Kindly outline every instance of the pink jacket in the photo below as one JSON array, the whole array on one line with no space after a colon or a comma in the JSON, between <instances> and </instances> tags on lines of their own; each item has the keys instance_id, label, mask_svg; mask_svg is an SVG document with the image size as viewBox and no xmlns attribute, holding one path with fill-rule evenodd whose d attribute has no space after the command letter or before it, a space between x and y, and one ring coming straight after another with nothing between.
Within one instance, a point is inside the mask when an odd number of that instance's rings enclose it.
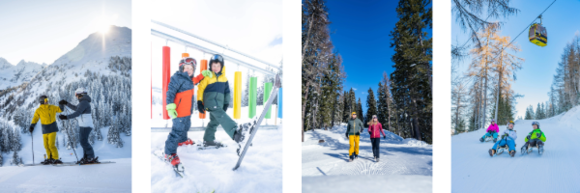
<instances>
[{"instance_id":1,"label":"pink jacket","mask_svg":"<svg viewBox=\"0 0 580 193\"><path fill-rule=\"evenodd\" d=\"M370 134L371 138L380 138L380 135L382 132L383 136L386 136L384 132L381 124L379 123L378 123L373 126L374 125L369 125L369 127L368 131Z\"/></svg>"},{"instance_id":2,"label":"pink jacket","mask_svg":"<svg viewBox=\"0 0 580 193\"><path fill-rule=\"evenodd\" d=\"M499 133L499 128L497 124L494 124L490 125L486 131L487 132L492 131L496 131L494 132Z\"/></svg>"}]
</instances>

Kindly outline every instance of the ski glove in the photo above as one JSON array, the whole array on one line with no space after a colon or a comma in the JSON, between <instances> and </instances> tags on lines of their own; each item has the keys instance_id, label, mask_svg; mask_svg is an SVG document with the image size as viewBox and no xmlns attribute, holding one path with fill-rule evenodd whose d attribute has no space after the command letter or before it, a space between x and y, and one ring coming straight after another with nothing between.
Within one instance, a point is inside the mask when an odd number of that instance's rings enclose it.
<instances>
[{"instance_id":1,"label":"ski glove","mask_svg":"<svg viewBox=\"0 0 580 193\"><path fill-rule=\"evenodd\" d=\"M345 133L346 138L348 139L349 137L348 133Z\"/></svg>"},{"instance_id":2,"label":"ski glove","mask_svg":"<svg viewBox=\"0 0 580 193\"><path fill-rule=\"evenodd\" d=\"M177 117L178 115L176 111L176 107L175 103L171 103L166 105L166 109L168 113L168 114L171 118L172 119L178 118Z\"/></svg>"},{"instance_id":3,"label":"ski glove","mask_svg":"<svg viewBox=\"0 0 580 193\"><path fill-rule=\"evenodd\" d=\"M528 135L525 137L529 140L532 138L530 137L532 136Z\"/></svg>"},{"instance_id":4,"label":"ski glove","mask_svg":"<svg viewBox=\"0 0 580 193\"><path fill-rule=\"evenodd\" d=\"M29 128L30 133L32 133L34 129L35 125L33 124L31 124Z\"/></svg>"},{"instance_id":5,"label":"ski glove","mask_svg":"<svg viewBox=\"0 0 580 193\"><path fill-rule=\"evenodd\" d=\"M68 119L67 116L61 114L60 116L59 114L59 118L62 120L67 120Z\"/></svg>"},{"instance_id":6,"label":"ski glove","mask_svg":"<svg viewBox=\"0 0 580 193\"><path fill-rule=\"evenodd\" d=\"M223 108L224 112L227 111L227 110L229 106L229 104L224 104Z\"/></svg>"},{"instance_id":7,"label":"ski glove","mask_svg":"<svg viewBox=\"0 0 580 193\"><path fill-rule=\"evenodd\" d=\"M383 139L386 139L386 136L383 136Z\"/></svg>"},{"instance_id":8,"label":"ski glove","mask_svg":"<svg viewBox=\"0 0 580 193\"><path fill-rule=\"evenodd\" d=\"M205 113L205 109L202 101L197 101L198 112L199 111L201 113Z\"/></svg>"},{"instance_id":9,"label":"ski glove","mask_svg":"<svg viewBox=\"0 0 580 193\"><path fill-rule=\"evenodd\" d=\"M541 133L536 133L537 138L540 138L541 137Z\"/></svg>"},{"instance_id":10,"label":"ski glove","mask_svg":"<svg viewBox=\"0 0 580 193\"><path fill-rule=\"evenodd\" d=\"M65 100L61 100L60 102L59 100L59 105L66 105L69 103Z\"/></svg>"},{"instance_id":11,"label":"ski glove","mask_svg":"<svg viewBox=\"0 0 580 193\"><path fill-rule=\"evenodd\" d=\"M207 77L212 78L213 74L211 71L207 70L204 70L200 73L205 77Z\"/></svg>"}]
</instances>

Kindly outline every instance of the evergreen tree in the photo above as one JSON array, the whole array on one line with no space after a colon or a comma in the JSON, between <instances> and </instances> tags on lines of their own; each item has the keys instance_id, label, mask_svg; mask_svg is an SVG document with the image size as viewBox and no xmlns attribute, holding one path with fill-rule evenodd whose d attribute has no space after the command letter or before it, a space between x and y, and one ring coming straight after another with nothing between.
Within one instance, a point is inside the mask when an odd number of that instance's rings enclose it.
<instances>
[{"instance_id":1,"label":"evergreen tree","mask_svg":"<svg viewBox=\"0 0 580 193\"><path fill-rule=\"evenodd\" d=\"M365 121L364 116L362 109L362 104L360 98L358 98L358 103L356 105L357 112L357 116L360 120L364 122Z\"/></svg>"},{"instance_id":2,"label":"evergreen tree","mask_svg":"<svg viewBox=\"0 0 580 193\"><path fill-rule=\"evenodd\" d=\"M374 96L374 92L371 87L370 89L369 87L367 98L367 111L366 116L365 127L369 127L368 122L372 121L372 116L378 114L377 110L377 106L376 101ZM378 119L378 116L377 117Z\"/></svg>"},{"instance_id":3,"label":"evergreen tree","mask_svg":"<svg viewBox=\"0 0 580 193\"><path fill-rule=\"evenodd\" d=\"M432 116L431 83L432 39L428 34L427 30L432 28L431 24L432 10L430 7L431 2L427 0L408 0L406 1L400 0L396 9L399 20L391 33L392 39L391 47L393 47L395 51L391 58L394 64L395 69L391 76L392 86L391 91L394 101L399 109L403 111L398 113L401 118L402 133L407 136L411 136L418 140L422 140L428 143L432 143ZM406 127L411 124L412 128Z\"/></svg>"}]
</instances>

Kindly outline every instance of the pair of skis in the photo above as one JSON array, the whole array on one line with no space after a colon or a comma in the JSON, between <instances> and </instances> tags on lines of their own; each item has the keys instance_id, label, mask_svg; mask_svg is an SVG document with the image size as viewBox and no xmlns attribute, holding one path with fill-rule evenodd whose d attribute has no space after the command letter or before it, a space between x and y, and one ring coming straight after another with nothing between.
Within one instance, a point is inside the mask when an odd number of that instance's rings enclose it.
<instances>
[{"instance_id":1,"label":"pair of skis","mask_svg":"<svg viewBox=\"0 0 580 193\"><path fill-rule=\"evenodd\" d=\"M61 164L46 164L46 166L50 165L51 166L61 167L62 166L79 166L88 165L105 164L112 164L116 162L108 161L102 161L98 163L79 164L78 164L75 162L64 162ZM41 164L40 163L36 164L23 164L17 165L20 167L40 166L45 166L45 164Z\"/></svg>"}]
</instances>

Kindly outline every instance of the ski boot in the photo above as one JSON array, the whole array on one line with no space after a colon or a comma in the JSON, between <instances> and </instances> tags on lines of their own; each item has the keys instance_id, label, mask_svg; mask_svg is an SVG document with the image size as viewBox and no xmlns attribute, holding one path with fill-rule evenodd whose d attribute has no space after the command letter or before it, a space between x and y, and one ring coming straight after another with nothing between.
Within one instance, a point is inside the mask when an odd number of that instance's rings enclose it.
<instances>
[{"instance_id":1,"label":"ski boot","mask_svg":"<svg viewBox=\"0 0 580 193\"><path fill-rule=\"evenodd\" d=\"M53 159L45 159L44 161L40 162L42 165L48 165L53 163Z\"/></svg>"},{"instance_id":2,"label":"ski boot","mask_svg":"<svg viewBox=\"0 0 580 193\"><path fill-rule=\"evenodd\" d=\"M497 138L493 139L493 142L496 143L497 142Z\"/></svg>"},{"instance_id":3,"label":"ski boot","mask_svg":"<svg viewBox=\"0 0 580 193\"><path fill-rule=\"evenodd\" d=\"M484 138L480 138L479 140L480 142L484 142Z\"/></svg>"},{"instance_id":4,"label":"ski boot","mask_svg":"<svg viewBox=\"0 0 580 193\"><path fill-rule=\"evenodd\" d=\"M85 164L86 162L86 158L87 160L86 156L84 156L81 158L82 159L74 163L77 164Z\"/></svg>"},{"instance_id":5,"label":"ski boot","mask_svg":"<svg viewBox=\"0 0 580 193\"><path fill-rule=\"evenodd\" d=\"M509 151L511 152L509 153L511 157L514 157L516 152L514 151L516 150L511 150L513 151Z\"/></svg>"},{"instance_id":6,"label":"ski boot","mask_svg":"<svg viewBox=\"0 0 580 193\"><path fill-rule=\"evenodd\" d=\"M62 164L64 163L60 160L62 159L55 159L57 160L52 160L54 161L50 164Z\"/></svg>"},{"instance_id":7,"label":"ski boot","mask_svg":"<svg viewBox=\"0 0 580 193\"><path fill-rule=\"evenodd\" d=\"M543 145L539 145L538 147L538 151L539 155L542 155L544 150L543 147Z\"/></svg>"},{"instance_id":8,"label":"ski boot","mask_svg":"<svg viewBox=\"0 0 580 193\"><path fill-rule=\"evenodd\" d=\"M175 172L182 177L184 176L184 167L181 163L179 157L178 158L177 154L173 154L167 155L166 153L165 157L166 161L171 164Z\"/></svg>"},{"instance_id":9,"label":"ski boot","mask_svg":"<svg viewBox=\"0 0 580 193\"><path fill-rule=\"evenodd\" d=\"M98 160L98 156L93 158L88 158L86 159L86 163L89 164L100 163Z\"/></svg>"},{"instance_id":10,"label":"ski boot","mask_svg":"<svg viewBox=\"0 0 580 193\"><path fill-rule=\"evenodd\" d=\"M178 143L179 148L180 146L189 145L193 145L196 143L194 142L189 138L185 141L180 143Z\"/></svg>"},{"instance_id":11,"label":"ski boot","mask_svg":"<svg viewBox=\"0 0 580 193\"><path fill-rule=\"evenodd\" d=\"M224 146L222 143L215 141L204 141L203 143L203 147L215 147L217 149L221 147L225 147Z\"/></svg>"},{"instance_id":12,"label":"ski boot","mask_svg":"<svg viewBox=\"0 0 580 193\"><path fill-rule=\"evenodd\" d=\"M354 156L352 155L350 156L349 157L349 162L352 162L354 160Z\"/></svg>"},{"instance_id":13,"label":"ski boot","mask_svg":"<svg viewBox=\"0 0 580 193\"><path fill-rule=\"evenodd\" d=\"M490 149L489 152L490 157L493 157L494 153L495 155L495 150L494 149Z\"/></svg>"}]
</instances>

